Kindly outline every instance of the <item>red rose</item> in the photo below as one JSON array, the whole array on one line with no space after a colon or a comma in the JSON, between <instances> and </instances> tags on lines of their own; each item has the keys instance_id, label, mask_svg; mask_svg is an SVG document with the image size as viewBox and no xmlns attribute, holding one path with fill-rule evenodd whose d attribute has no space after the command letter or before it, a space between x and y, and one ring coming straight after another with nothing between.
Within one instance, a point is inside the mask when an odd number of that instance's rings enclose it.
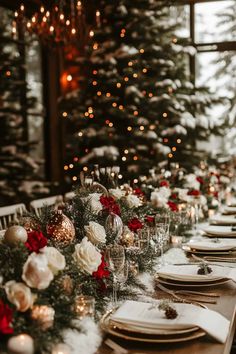
<instances>
[{"instance_id":1,"label":"red rose","mask_svg":"<svg viewBox=\"0 0 236 354\"><path fill-rule=\"evenodd\" d=\"M5 334L11 334L13 333L13 329L11 326L12 318L13 314L13 310L6 304L5 305L1 299L0 302L0 333Z\"/></svg>"},{"instance_id":2,"label":"red rose","mask_svg":"<svg viewBox=\"0 0 236 354\"><path fill-rule=\"evenodd\" d=\"M128 223L128 226L131 231L136 232L138 230L143 228L143 224L142 223L139 219L135 217L136 218L131 219Z\"/></svg>"},{"instance_id":3,"label":"red rose","mask_svg":"<svg viewBox=\"0 0 236 354\"><path fill-rule=\"evenodd\" d=\"M120 215L120 209L119 205L118 205L113 197L100 196L100 201L103 206L103 210L107 211L109 213L113 213L117 215Z\"/></svg>"},{"instance_id":4,"label":"red rose","mask_svg":"<svg viewBox=\"0 0 236 354\"><path fill-rule=\"evenodd\" d=\"M171 194L170 198L172 199L176 199L174 200L178 199L178 197L176 193L172 193L174 194Z\"/></svg>"},{"instance_id":5,"label":"red rose","mask_svg":"<svg viewBox=\"0 0 236 354\"><path fill-rule=\"evenodd\" d=\"M139 188L137 188L133 190L134 194L138 196L144 196L144 192Z\"/></svg>"},{"instance_id":6,"label":"red rose","mask_svg":"<svg viewBox=\"0 0 236 354\"><path fill-rule=\"evenodd\" d=\"M178 205L175 203L171 201L167 201L169 202L167 203L169 207L171 210L171 211L176 212L178 211Z\"/></svg>"},{"instance_id":7,"label":"red rose","mask_svg":"<svg viewBox=\"0 0 236 354\"><path fill-rule=\"evenodd\" d=\"M196 177L196 179L200 184L204 184L204 181L202 177Z\"/></svg>"},{"instance_id":8,"label":"red rose","mask_svg":"<svg viewBox=\"0 0 236 354\"><path fill-rule=\"evenodd\" d=\"M155 218L156 217L152 216L147 215L145 218L145 221L148 223L153 224L155 220Z\"/></svg>"},{"instance_id":9,"label":"red rose","mask_svg":"<svg viewBox=\"0 0 236 354\"><path fill-rule=\"evenodd\" d=\"M92 275L92 276L98 280L105 278L108 278L110 275L110 273L108 269L107 268L107 264L104 259L104 256L102 256L102 260L101 263L98 268L97 271L93 272Z\"/></svg>"},{"instance_id":10,"label":"red rose","mask_svg":"<svg viewBox=\"0 0 236 354\"><path fill-rule=\"evenodd\" d=\"M164 180L160 182L160 187L169 187L169 182L165 180Z\"/></svg>"},{"instance_id":11,"label":"red rose","mask_svg":"<svg viewBox=\"0 0 236 354\"><path fill-rule=\"evenodd\" d=\"M190 196L199 196L201 194L199 190L191 190L190 192L189 190L187 194Z\"/></svg>"},{"instance_id":12,"label":"red rose","mask_svg":"<svg viewBox=\"0 0 236 354\"><path fill-rule=\"evenodd\" d=\"M48 241L46 237L43 235L41 231L34 230L29 232L28 233L28 238L26 244L25 242L25 246L32 252L36 252L37 254L40 250L40 249L46 246Z\"/></svg>"}]
</instances>

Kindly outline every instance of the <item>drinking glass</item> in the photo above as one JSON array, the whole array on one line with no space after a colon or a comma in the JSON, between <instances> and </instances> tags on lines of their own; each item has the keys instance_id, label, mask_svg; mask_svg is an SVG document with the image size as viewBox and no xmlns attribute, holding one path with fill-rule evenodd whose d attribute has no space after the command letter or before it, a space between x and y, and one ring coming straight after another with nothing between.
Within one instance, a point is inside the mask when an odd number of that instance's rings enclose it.
<instances>
[{"instance_id":1,"label":"drinking glass","mask_svg":"<svg viewBox=\"0 0 236 354\"><path fill-rule=\"evenodd\" d=\"M117 289L118 283L122 278L122 274L124 274L125 262L125 250L123 246L116 244L113 245L108 247L107 250L107 259L108 267L111 272L113 276L113 294L112 299L113 305L117 306Z\"/></svg>"},{"instance_id":2,"label":"drinking glass","mask_svg":"<svg viewBox=\"0 0 236 354\"><path fill-rule=\"evenodd\" d=\"M164 265L164 256L163 258L164 252L164 247L166 234L168 230L168 225L164 223L157 223L155 224L156 232L156 238L157 244L159 248L161 253L160 257L160 261L159 263L161 266Z\"/></svg>"},{"instance_id":3,"label":"drinking glass","mask_svg":"<svg viewBox=\"0 0 236 354\"><path fill-rule=\"evenodd\" d=\"M138 230L138 237L137 244L141 252L145 251L149 246L150 239L149 228L146 228Z\"/></svg>"}]
</instances>

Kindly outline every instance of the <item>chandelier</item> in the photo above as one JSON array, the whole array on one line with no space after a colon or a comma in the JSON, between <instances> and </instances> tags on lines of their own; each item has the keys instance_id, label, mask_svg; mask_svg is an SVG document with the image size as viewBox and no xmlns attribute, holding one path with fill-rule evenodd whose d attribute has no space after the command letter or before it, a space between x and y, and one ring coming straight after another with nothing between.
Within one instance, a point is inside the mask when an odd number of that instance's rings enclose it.
<instances>
[{"instance_id":1,"label":"chandelier","mask_svg":"<svg viewBox=\"0 0 236 354\"><path fill-rule=\"evenodd\" d=\"M50 45L66 45L76 43L77 45L84 41L89 36L93 36L93 32L86 23L86 19L84 7L82 5L82 1L69 0L60 0L55 2L49 9L45 5L41 5L38 11L33 14L31 18L27 18L25 12L25 6L22 4L17 12L16 10L12 26L12 32L15 37L18 31L27 31L30 35L36 34L39 39L44 43ZM99 27L100 24L100 12L96 10L96 22Z\"/></svg>"}]
</instances>

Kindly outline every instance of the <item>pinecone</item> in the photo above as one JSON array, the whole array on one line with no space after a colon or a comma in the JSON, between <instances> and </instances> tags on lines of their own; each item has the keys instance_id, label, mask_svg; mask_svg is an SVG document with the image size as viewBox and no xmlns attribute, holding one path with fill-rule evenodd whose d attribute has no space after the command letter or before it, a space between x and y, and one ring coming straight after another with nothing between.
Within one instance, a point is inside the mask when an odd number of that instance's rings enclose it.
<instances>
[{"instance_id":1,"label":"pinecone","mask_svg":"<svg viewBox=\"0 0 236 354\"><path fill-rule=\"evenodd\" d=\"M205 266L201 266L198 270L197 274L204 275L210 274L212 271L212 270L209 266L203 265Z\"/></svg>"},{"instance_id":2,"label":"pinecone","mask_svg":"<svg viewBox=\"0 0 236 354\"><path fill-rule=\"evenodd\" d=\"M170 306L165 310L165 315L167 319L175 319L177 316L178 315L176 310Z\"/></svg>"}]
</instances>

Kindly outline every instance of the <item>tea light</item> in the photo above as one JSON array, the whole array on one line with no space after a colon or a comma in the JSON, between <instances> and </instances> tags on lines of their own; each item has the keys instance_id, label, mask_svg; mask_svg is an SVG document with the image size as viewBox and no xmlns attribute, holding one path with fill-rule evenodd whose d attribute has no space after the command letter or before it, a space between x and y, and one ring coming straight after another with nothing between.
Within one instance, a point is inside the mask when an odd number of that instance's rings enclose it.
<instances>
[{"instance_id":1,"label":"tea light","mask_svg":"<svg viewBox=\"0 0 236 354\"><path fill-rule=\"evenodd\" d=\"M7 345L8 353L11 354L33 354L34 352L34 343L32 337L27 334L19 334L21 335L11 337L8 341Z\"/></svg>"},{"instance_id":2,"label":"tea light","mask_svg":"<svg viewBox=\"0 0 236 354\"><path fill-rule=\"evenodd\" d=\"M173 247L178 248L176 247L181 247L183 238L182 236L173 236L172 235L171 240Z\"/></svg>"},{"instance_id":3,"label":"tea light","mask_svg":"<svg viewBox=\"0 0 236 354\"><path fill-rule=\"evenodd\" d=\"M95 305L95 301L94 297L90 296L80 295L81 296L77 296L75 300L75 304L74 308L76 313L77 313L79 318L81 319L87 316L92 317L94 316Z\"/></svg>"},{"instance_id":4,"label":"tea light","mask_svg":"<svg viewBox=\"0 0 236 354\"><path fill-rule=\"evenodd\" d=\"M129 263L129 269L130 273L134 276L137 276L139 273L139 266L137 262L132 260L130 260Z\"/></svg>"},{"instance_id":5,"label":"tea light","mask_svg":"<svg viewBox=\"0 0 236 354\"><path fill-rule=\"evenodd\" d=\"M71 351L68 345L61 343L58 344L53 347L52 354L71 354Z\"/></svg>"}]
</instances>

